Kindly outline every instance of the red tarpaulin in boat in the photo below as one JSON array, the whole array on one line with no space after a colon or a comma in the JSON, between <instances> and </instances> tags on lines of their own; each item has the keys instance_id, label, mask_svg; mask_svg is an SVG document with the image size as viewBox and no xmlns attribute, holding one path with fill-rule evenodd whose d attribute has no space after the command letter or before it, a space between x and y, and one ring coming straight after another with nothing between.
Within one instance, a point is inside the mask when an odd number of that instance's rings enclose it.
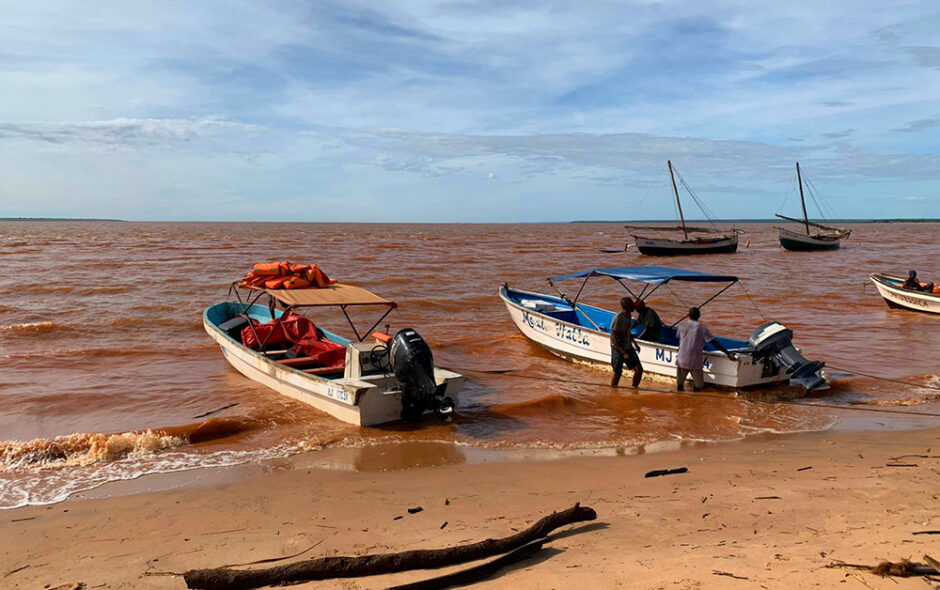
<instances>
[{"instance_id":1,"label":"red tarpaulin in boat","mask_svg":"<svg viewBox=\"0 0 940 590\"><path fill-rule=\"evenodd\" d=\"M255 264L252 270L241 280L244 286L272 289L290 289L323 288L337 282L329 277L316 265L304 265L294 264L288 261Z\"/></svg>"},{"instance_id":2,"label":"red tarpaulin in boat","mask_svg":"<svg viewBox=\"0 0 940 590\"><path fill-rule=\"evenodd\" d=\"M241 333L242 344L255 350L260 348L259 338L268 347L280 345L291 344L291 350L299 356L311 357L324 366L333 367L343 367L345 360L345 346L333 342L328 340L319 338L316 328L312 321L305 317L295 313L289 312L278 322L273 321L255 326L253 331L251 327L244 328Z\"/></svg>"}]
</instances>

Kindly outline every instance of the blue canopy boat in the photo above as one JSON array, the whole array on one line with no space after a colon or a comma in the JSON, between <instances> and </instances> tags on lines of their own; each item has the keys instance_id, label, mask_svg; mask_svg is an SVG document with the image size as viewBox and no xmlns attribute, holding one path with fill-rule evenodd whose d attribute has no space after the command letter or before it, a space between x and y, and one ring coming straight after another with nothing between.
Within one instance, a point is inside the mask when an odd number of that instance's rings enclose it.
<instances>
[{"instance_id":1,"label":"blue canopy boat","mask_svg":"<svg viewBox=\"0 0 940 590\"><path fill-rule=\"evenodd\" d=\"M615 280L636 300L646 299L661 286L673 281L723 284L720 290L699 306L704 306L739 281L737 277L656 266L639 266L615 268L598 268L547 278L550 285L558 281L583 279L575 297L571 298L559 290L559 296L543 294L511 288L504 282L499 293L518 329L528 338L554 354L571 361L610 367L610 327L616 312L578 302L588 280L595 277L605 277ZM709 344L705 347L705 382L716 386L735 389L789 382L809 390L829 387L821 373L824 363L805 360L791 343L792 332L777 322L767 322L757 328L747 340L716 336L717 341L738 356L736 360L729 359ZM675 379L678 344L675 326L663 326L658 342L639 340L640 348L639 356L646 374ZM641 289L632 289L626 281L643 284ZM640 334L642 326L634 326L633 333Z\"/></svg>"}]
</instances>

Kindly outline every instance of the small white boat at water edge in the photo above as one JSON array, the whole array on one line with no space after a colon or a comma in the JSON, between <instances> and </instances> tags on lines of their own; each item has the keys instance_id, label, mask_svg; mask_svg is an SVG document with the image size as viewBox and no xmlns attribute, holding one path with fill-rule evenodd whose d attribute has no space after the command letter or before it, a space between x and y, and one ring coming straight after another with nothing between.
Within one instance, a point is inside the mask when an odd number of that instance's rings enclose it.
<instances>
[{"instance_id":1,"label":"small white boat at water edge","mask_svg":"<svg viewBox=\"0 0 940 590\"><path fill-rule=\"evenodd\" d=\"M874 283L879 292L889 307L894 308L907 309L922 312L940 314L940 294L906 289L901 288L905 281L903 278L879 273L874 273L869 275L870 280Z\"/></svg>"},{"instance_id":2,"label":"small white boat at water edge","mask_svg":"<svg viewBox=\"0 0 940 590\"><path fill-rule=\"evenodd\" d=\"M616 313L580 302L565 295L555 296L514 289L504 283L499 293L517 328L528 338L552 353L568 360L611 368L610 327ZM824 363L805 360L791 343L792 332L777 322L767 322L756 329L748 340L715 337L725 348L737 354L737 360L731 360L710 345L706 346L704 373L706 383L725 388L735 389L786 383L809 389L824 389L829 386L821 373ZM624 267L595 269L549 278L549 282L578 278L609 277L622 284L635 299L643 299L653 293L658 287L671 281L728 283L712 299L738 281L736 277L661 267ZM664 326L658 342L638 340L640 346L639 357L645 373L675 379L678 342L674 326ZM636 281L645 285L639 294L628 288L624 280ZM636 325L632 330L638 334L643 329Z\"/></svg>"},{"instance_id":3,"label":"small white boat at water edge","mask_svg":"<svg viewBox=\"0 0 940 590\"><path fill-rule=\"evenodd\" d=\"M284 395L308 404L345 422L361 426L373 426L403 419L416 421L424 412L435 411L443 418L453 410L464 379L461 375L434 367L429 347L413 329L400 330L393 336L372 332L396 305L360 287L338 283L320 289L250 289L247 301L243 300L236 283L232 285L237 300L215 304L204 310L203 317L205 330L220 346L224 358L243 375ZM281 345L276 350L264 345L267 339L255 337L262 349L256 350L244 345L239 337L243 330L274 321L280 321L295 308L340 307L356 335L356 341L318 327L314 328L323 341L346 347L344 365L324 366L311 357L294 356ZM346 312L349 306L377 306L387 310L362 337ZM270 306L256 304L261 295L268 295ZM284 306L285 310L274 309L275 301Z\"/></svg>"}]
</instances>

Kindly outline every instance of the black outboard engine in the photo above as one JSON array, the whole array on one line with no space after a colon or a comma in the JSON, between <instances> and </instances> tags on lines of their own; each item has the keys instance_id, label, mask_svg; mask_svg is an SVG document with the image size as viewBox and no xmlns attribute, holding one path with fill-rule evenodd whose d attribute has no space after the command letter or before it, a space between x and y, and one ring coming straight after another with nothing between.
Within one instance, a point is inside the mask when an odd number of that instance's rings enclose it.
<instances>
[{"instance_id":1,"label":"black outboard engine","mask_svg":"<svg viewBox=\"0 0 940 590\"><path fill-rule=\"evenodd\" d=\"M433 358L429 345L414 329L404 329L397 332L390 345L389 354L391 368L402 387L402 420L411 422L418 421L426 410L431 409L442 419L454 411L454 400L444 395L447 384L435 385Z\"/></svg>"},{"instance_id":2,"label":"black outboard engine","mask_svg":"<svg viewBox=\"0 0 940 590\"><path fill-rule=\"evenodd\" d=\"M756 360L770 361L778 367L784 368L789 376L791 385L798 385L807 390L824 389L828 387L827 381L819 373L826 363L818 361L809 361L802 356L792 343L793 332L778 322L768 322L755 329L748 341L748 346Z\"/></svg>"}]
</instances>

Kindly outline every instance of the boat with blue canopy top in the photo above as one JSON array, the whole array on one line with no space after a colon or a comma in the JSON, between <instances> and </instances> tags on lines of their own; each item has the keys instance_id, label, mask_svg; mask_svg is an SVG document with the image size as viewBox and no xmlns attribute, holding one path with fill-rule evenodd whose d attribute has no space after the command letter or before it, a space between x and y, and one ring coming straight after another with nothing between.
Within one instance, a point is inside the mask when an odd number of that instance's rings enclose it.
<instances>
[{"instance_id":1,"label":"boat with blue canopy top","mask_svg":"<svg viewBox=\"0 0 940 590\"><path fill-rule=\"evenodd\" d=\"M610 326L617 312L579 302L588 281L599 276L617 281L634 300L645 300L662 286L674 282L720 284L719 290L698 306L706 305L739 281L738 277L657 266L636 266L612 268L596 268L547 278L548 283L558 291L557 296L516 289L504 283L498 292L516 326L526 337L555 355L576 362L611 367ZM737 355L735 360L729 359L710 344L706 344L704 373L706 384L733 389L788 383L808 390L826 388L828 384L821 372L824 363L806 360L792 344L792 331L777 322L768 322L758 327L747 339L716 336L717 342ZM646 375L675 379L678 341L675 327L684 317L669 325L664 325L657 341L637 340L640 346L639 357ZM576 280L583 279L575 295L570 297L555 286L556 282ZM638 336L644 328L636 324L631 330Z\"/></svg>"}]
</instances>

